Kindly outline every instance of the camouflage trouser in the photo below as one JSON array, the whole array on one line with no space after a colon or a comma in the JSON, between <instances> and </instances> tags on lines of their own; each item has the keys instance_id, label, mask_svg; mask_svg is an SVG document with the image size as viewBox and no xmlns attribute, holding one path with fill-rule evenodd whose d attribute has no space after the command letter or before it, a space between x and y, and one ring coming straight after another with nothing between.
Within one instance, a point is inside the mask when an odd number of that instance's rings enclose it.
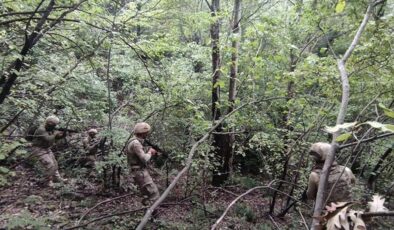
<instances>
[{"instance_id":1,"label":"camouflage trouser","mask_svg":"<svg viewBox=\"0 0 394 230\"><path fill-rule=\"evenodd\" d=\"M58 164L54 155L52 151L48 148L33 147L32 150L32 156L39 162L40 166L42 169L43 173L48 180L54 180L52 179L58 180L61 178L58 169Z\"/></svg>"},{"instance_id":2,"label":"camouflage trouser","mask_svg":"<svg viewBox=\"0 0 394 230\"><path fill-rule=\"evenodd\" d=\"M147 169L141 168L131 168L131 173L133 177L134 181L138 186L142 195L144 196L144 198L142 202L144 205L148 205L155 201L155 200L159 198L160 195L158 189L156 185L153 181Z\"/></svg>"},{"instance_id":3,"label":"camouflage trouser","mask_svg":"<svg viewBox=\"0 0 394 230\"><path fill-rule=\"evenodd\" d=\"M94 155L87 155L85 158L86 162L86 166L89 167L94 168L95 166L96 160L96 156Z\"/></svg>"}]
</instances>

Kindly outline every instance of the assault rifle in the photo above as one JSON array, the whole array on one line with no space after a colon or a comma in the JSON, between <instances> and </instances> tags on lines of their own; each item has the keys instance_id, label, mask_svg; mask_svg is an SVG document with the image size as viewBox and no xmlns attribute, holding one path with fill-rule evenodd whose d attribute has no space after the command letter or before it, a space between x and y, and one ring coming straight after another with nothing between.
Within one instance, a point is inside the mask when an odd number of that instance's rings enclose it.
<instances>
[{"instance_id":1,"label":"assault rifle","mask_svg":"<svg viewBox=\"0 0 394 230\"><path fill-rule=\"evenodd\" d=\"M166 151L159 147L158 145L154 144L148 140L146 139L145 138L144 143L146 146L150 146L156 150L157 150L157 152L161 153L162 156L168 159L172 159L170 158L170 154Z\"/></svg>"},{"instance_id":2,"label":"assault rifle","mask_svg":"<svg viewBox=\"0 0 394 230\"><path fill-rule=\"evenodd\" d=\"M78 133L81 131L66 128L60 127L59 128L55 128L55 130L64 132L73 133Z\"/></svg>"}]
</instances>

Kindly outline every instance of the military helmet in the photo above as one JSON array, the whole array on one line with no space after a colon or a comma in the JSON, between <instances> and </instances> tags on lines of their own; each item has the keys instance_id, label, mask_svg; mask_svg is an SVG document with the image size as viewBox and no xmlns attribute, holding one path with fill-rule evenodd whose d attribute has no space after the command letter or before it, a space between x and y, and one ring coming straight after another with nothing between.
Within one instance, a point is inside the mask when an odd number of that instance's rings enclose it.
<instances>
[{"instance_id":1,"label":"military helmet","mask_svg":"<svg viewBox=\"0 0 394 230\"><path fill-rule=\"evenodd\" d=\"M326 160L327 156L332 150L332 145L328 143L320 142L319 142L312 144L312 145L310 149L310 155L314 156L317 161L322 161L324 162Z\"/></svg>"},{"instance_id":2,"label":"military helmet","mask_svg":"<svg viewBox=\"0 0 394 230\"><path fill-rule=\"evenodd\" d=\"M51 115L52 116L48 116L45 121L46 124L50 124L55 125L59 124L60 122L59 118L57 116Z\"/></svg>"},{"instance_id":3,"label":"military helmet","mask_svg":"<svg viewBox=\"0 0 394 230\"><path fill-rule=\"evenodd\" d=\"M93 128L90 129L86 132L89 134L97 134L98 132L98 130Z\"/></svg>"},{"instance_id":4,"label":"military helmet","mask_svg":"<svg viewBox=\"0 0 394 230\"><path fill-rule=\"evenodd\" d=\"M134 133L137 134L147 133L150 132L151 128L149 124L144 122L139 122L141 123L137 123L134 127Z\"/></svg>"}]
</instances>

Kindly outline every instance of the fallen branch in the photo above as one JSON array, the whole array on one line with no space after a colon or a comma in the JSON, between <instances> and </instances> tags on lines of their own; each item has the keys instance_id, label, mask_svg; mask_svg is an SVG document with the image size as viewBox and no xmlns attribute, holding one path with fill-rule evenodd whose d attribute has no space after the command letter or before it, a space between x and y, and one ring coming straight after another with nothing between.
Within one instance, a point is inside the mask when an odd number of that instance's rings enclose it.
<instances>
[{"instance_id":1,"label":"fallen branch","mask_svg":"<svg viewBox=\"0 0 394 230\"><path fill-rule=\"evenodd\" d=\"M244 193L239 196L230 203L225 210L218 220L216 221L214 225L212 225L211 230L214 230L223 219L232 206L239 200L244 196L248 194L257 189L269 188L270 186L274 181L272 181L266 186L258 186L250 189Z\"/></svg>"},{"instance_id":2,"label":"fallen branch","mask_svg":"<svg viewBox=\"0 0 394 230\"><path fill-rule=\"evenodd\" d=\"M124 195L109 199L105 200L101 202L100 202L85 212L80 218L77 223L78 226L79 224L82 220L83 220L86 215L99 206L106 203L116 200L129 196L133 195L135 193L131 193Z\"/></svg>"},{"instance_id":3,"label":"fallen branch","mask_svg":"<svg viewBox=\"0 0 394 230\"><path fill-rule=\"evenodd\" d=\"M215 125L213 125L209 131L193 145L188 155L185 165L185 167L181 170L162 194L146 212L144 216L139 224L136 229L137 230L142 230L143 228L147 223L151 216L153 212L164 200L165 199L184 173L187 172L192 163L192 159L197 148L201 143L205 141L214 130L226 119L242 108L252 104L260 103L260 102L273 100L278 99L285 99L285 97L272 97L274 98L269 98L258 101L253 101L249 103L244 104L235 109L231 112L229 113L221 119L217 121Z\"/></svg>"},{"instance_id":4,"label":"fallen branch","mask_svg":"<svg viewBox=\"0 0 394 230\"><path fill-rule=\"evenodd\" d=\"M240 195L229 204L221 216L215 223L216 224L212 225L211 230L214 230L223 219L231 207L239 200L244 196L248 194L257 189L269 189L277 192L287 196L299 202L300 200L288 194L272 187L270 186L279 180L272 180L268 185L264 186L258 186L250 189L244 193ZM310 208L307 204L304 204ZM271 216L270 214L269 216Z\"/></svg>"},{"instance_id":5,"label":"fallen branch","mask_svg":"<svg viewBox=\"0 0 394 230\"><path fill-rule=\"evenodd\" d=\"M366 218L380 216L394 216L394 211L388 211L384 212L368 212L361 214L362 218Z\"/></svg>"},{"instance_id":6,"label":"fallen branch","mask_svg":"<svg viewBox=\"0 0 394 230\"><path fill-rule=\"evenodd\" d=\"M233 193L233 192L220 187L216 187L212 186L213 187L208 187L208 189L216 189L214 192L218 190L220 190L227 193L237 197L238 195L239 197L239 194Z\"/></svg>"},{"instance_id":7,"label":"fallen branch","mask_svg":"<svg viewBox=\"0 0 394 230\"><path fill-rule=\"evenodd\" d=\"M140 211L145 209L148 207L143 207L141 208L135 209L117 213L105 215L92 220L84 224L75 226L70 228L64 229L67 230L75 229L79 228L84 227L94 222L110 217L115 216L119 216L131 213Z\"/></svg>"},{"instance_id":8,"label":"fallen branch","mask_svg":"<svg viewBox=\"0 0 394 230\"><path fill-rule=\"evenodd\" d=\"M388 137L394 135L394 133L387 133L385 134L384 134L376 136L369 138L363 140L350 143L339 146L339 149L341 149L349 147L356 145L360 143L368 142L383 138Z\"/></svg>"},{"instance_id":9,"label":"fallen branch","mask_svg":"<svg viewBox=\"0 0 394 230\"><path fill-rule=\"evenodd\" d=\"M309 228L302 213L299 208L295 208L295 209L299 214L301 217L303 223L306 229L309 230Z\"/></svg>"},{"instance_id":10,"label":"fallen branch","mask_svg":"<svg viewBox=\"0 0 394 230\"><path fill-rule=\"evenodd\" d=\"M273 224L277 227L276 228L280 230L281 229L271 215L268 215Z\"/></svg>"},{"instance_id":11,"label":"fallen branch","mask_svg":"<svg viewBox=\"0 0 394 230\"><path fill-rule=\"evenodd\" d=\"M92 220L84 224L72 227L65 229L66 230L76 229L79 228L84 227L94 222L110 217L115 216L119 216L128 214L136 212L141 211L148 208L149 207L145 206L140 208L116 213L105 215L102 216ZM177 205L184 205L184 203L164 203L160 205L162 206Z\"/></svg>"}]
</instances>

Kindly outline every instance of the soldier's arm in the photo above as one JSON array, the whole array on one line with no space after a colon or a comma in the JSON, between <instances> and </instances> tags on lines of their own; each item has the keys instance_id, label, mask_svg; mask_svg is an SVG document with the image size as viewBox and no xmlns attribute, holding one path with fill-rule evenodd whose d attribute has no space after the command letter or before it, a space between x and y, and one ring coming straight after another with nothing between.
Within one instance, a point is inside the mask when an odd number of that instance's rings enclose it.
<instances>
[{"instance_id":1,"label":"soldier's arm","mask_svg":"<svg viewBox=\"0 0 394 230\"><path fill-rule=\"evenodd\" d=\"M83 147L86 151L88 147L88 143L86 139L83 139L82 141Z\"/></svg>"},{"instance_id":2,"label":"soldier's arm","mask_svg":"<svg viewBox=\"0 0 394 230\"><path fill-rule=\"evenodd\" d=\"M97 141L93 141L95 142L90 143L87 148L88 148L89 151L93 150L98 148L99 142Z\"/></svg>"},{"instance_id":3,"label":"soldier's arm","mask_svg":"<svg viewBox=\"0 0 394 230\"><path fill-rule=\"evenodd\" d=\"M42 139L47 142L50 142L54 140L55 138L55 134L50 135L50 134L43 129L41 128L39 128L39 130L38 128L34 134L34 136L36 136L41 139Z\"/></svg>"},{"instance_id":4,"label":"soldier's arm","mask_svg":"<svg viewBox=\"0 0 394 230\"><path fill-rule=\"evenodd\" d=\"M317 192L318 188L319 180L319 175L317 173L313 172L312 171L309 177L307 193L307 198L311 200L314 200L316 197Z\"/></svg>"},{"instance_id":5,"label":"soldier's arm","mask_svg":"<svg viewBox=\"0 0 394 230\"><path fill-rule=\"evenodd\" d=\"M145 163L149 161L152 155L149 153L145 153L143 147L141 143L137 141L134 141L130 143L129 147L133 149L129 149L134 152L141 161Z\"/></svg>"}]
</instances>

